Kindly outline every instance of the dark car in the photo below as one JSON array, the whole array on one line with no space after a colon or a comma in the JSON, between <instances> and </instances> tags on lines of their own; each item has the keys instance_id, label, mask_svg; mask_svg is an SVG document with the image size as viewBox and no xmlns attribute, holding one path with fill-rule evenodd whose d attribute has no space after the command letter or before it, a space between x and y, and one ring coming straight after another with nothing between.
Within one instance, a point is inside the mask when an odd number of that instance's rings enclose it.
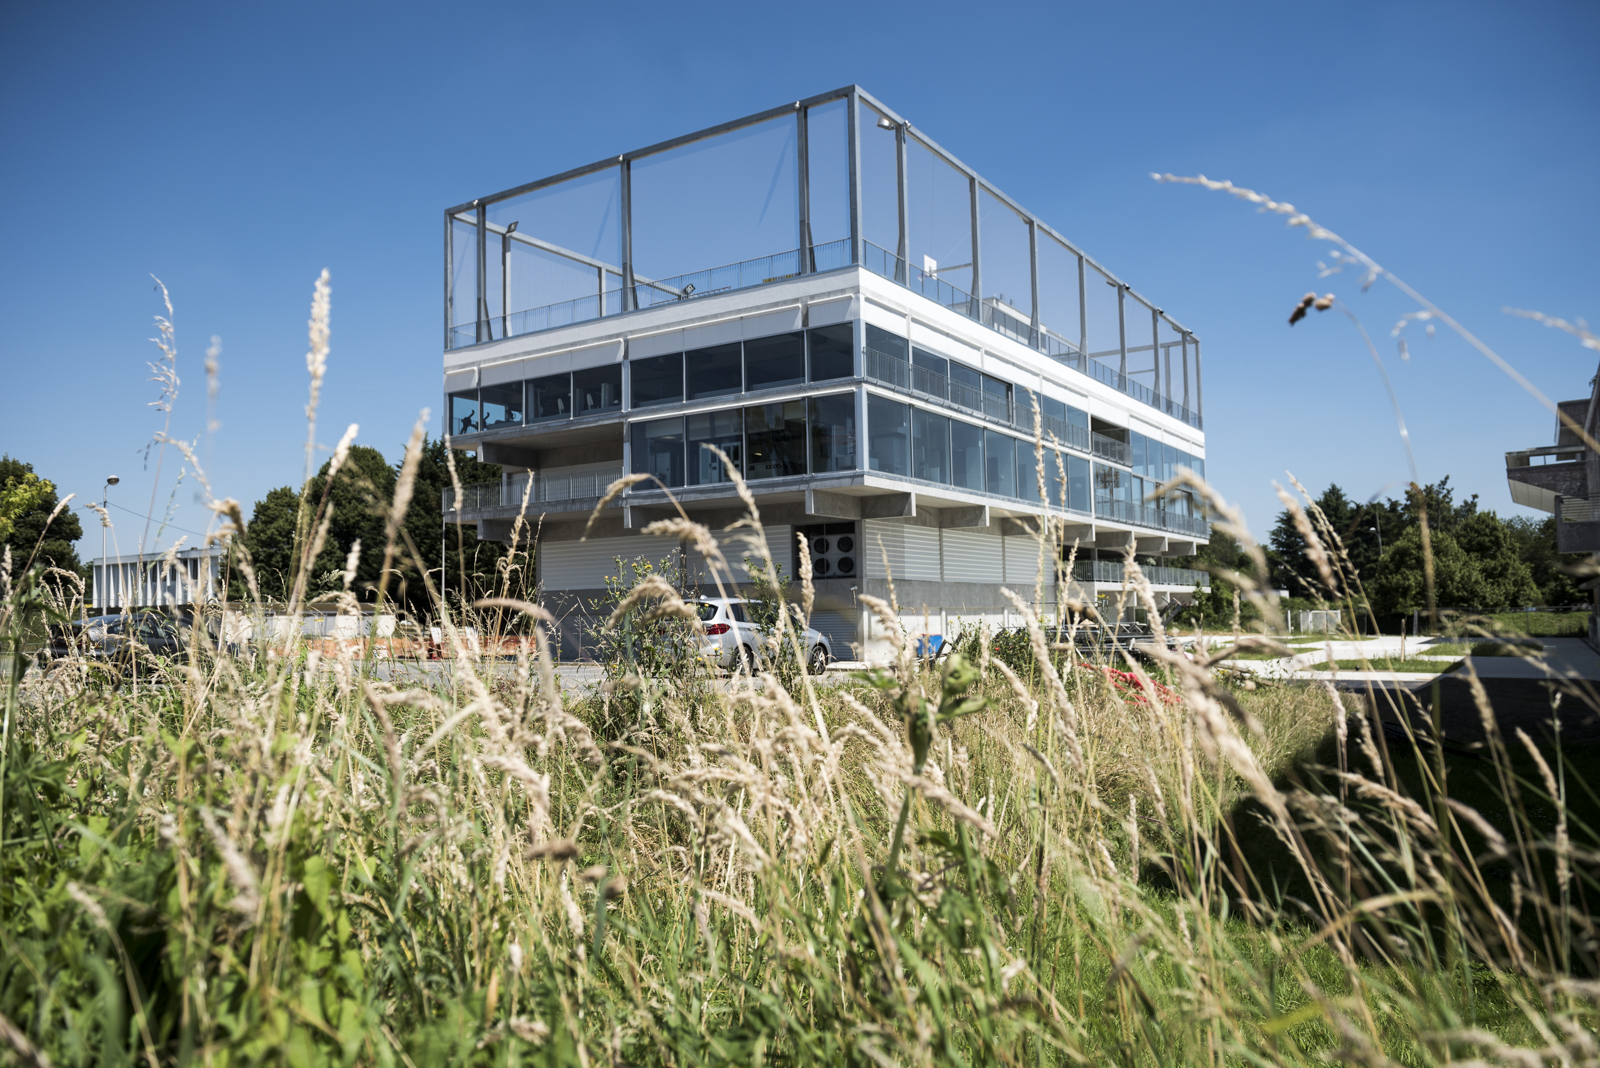
<instances>
[{"instance_id":1,"label":"dark car","mask_svg":"<svg viewBox=\"0 0 1600 1068\"><path fill-rule=\"evenodd\" d=\"M152 672L165 663L182 663L188 659L192 624L189 620L146 611L91 617L49 627L49 644L40 653L46 665L80 657L92 664L104 665L123 675Z\"/></svg>"}]
</instances>

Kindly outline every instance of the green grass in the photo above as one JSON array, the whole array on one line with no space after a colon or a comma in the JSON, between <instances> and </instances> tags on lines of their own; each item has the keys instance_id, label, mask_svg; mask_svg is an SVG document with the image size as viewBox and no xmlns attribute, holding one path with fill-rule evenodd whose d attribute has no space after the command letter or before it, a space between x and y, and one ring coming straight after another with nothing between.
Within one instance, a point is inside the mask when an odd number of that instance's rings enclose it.
<instances>
[{"instance_id":1,"label":"green grass","mask_svg":"<svg viewBox=\"0 0 1600 1068\"><path fill-rule=\"evenodd\" d=\"M1463 656L1492 656L1496 657L1513 656L1543 655L1545 648L1537 642L1529 643L1522 642L1512 643L1493 641L1477 641L1471 642L1436 643L1425 647L1422 651L1434 655Z\"/></svg>"},{"instance_id":2,"label":"green grass","mask_svg":"<svg viewBox=\"0 0 1600 1068\"><path fill-rule=\"evenodd\" d=\"M1334 662L1340 671L1375 671L1388 672L1438 674L1455 669L1457 665L1449 662L1410 658L1404 660L1379 658L1374 657L1366 660L1354 659L1339 660Z\"/></svg>"},{"instance_id":3,"label":"green grass","mask_svg":"<svg viewBox=\"0 0 1600 1068\"><path fill-rule=\"evenodd\" d=\"M1498 629L1511 634L1519 634L1535 637L1581 637L1588 632L1590 613L1580 611L1565 613L1541 612L1511 612L1494 614L1488 617Z\"/></svg>"}]
</instances>

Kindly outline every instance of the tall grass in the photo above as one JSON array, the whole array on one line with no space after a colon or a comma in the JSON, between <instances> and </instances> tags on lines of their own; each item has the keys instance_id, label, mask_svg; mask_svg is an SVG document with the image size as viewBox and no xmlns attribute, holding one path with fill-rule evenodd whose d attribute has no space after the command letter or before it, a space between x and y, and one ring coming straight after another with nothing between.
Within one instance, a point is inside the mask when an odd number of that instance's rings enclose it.
<instances>
[{"instance_id":1,"label":"tall grass","mask_svg":"<svg viewBox=\"0 0 1600 1068\"><path fill-rule=\"evenodd\" d=\"M1500 735L1486 700L1478 809L1451 796L1453 765L1421 736L1392 740L1380 705L1309 687L1232 691L1200 660L1158 647L1153 664L1084 660L1023 595L1027 657L999 656L981 632L966 654L930 670L899 637L897 605L868 600L895 645L893 664L826 686L805 673L788 614L780 611L765 670L714 679L687 659L651 663L630 652L643 628L700 626L673 582L643 577L610 605L616 669L594 690L563 684L537 600L511 580L471 609L434 602L454 658L404 676L344 646L328 656L295 638L232 656L195 626L197 655L130 686L79 659L25 676L17 658L6 690L0 836L0 1048L27 1064L934 1064L1593 1063L1597 1060L1593 830L1575 816L1572 753ZM73 591L6 570L0 631L9 640L77 610ZM475 657L460 634L465 624L529 634L514 663ZM651 530L690 541L733 583L712 533L683 516ZM1245 542L1260 574L1235 576L1269 619L1275 608L1259 548ZM306 506L301 568L319 555L327 513ZM767 554L755 500L739 482L751 555ZM1220 522L1242 537L1243 525L1210 488L1195 482ZM236 503L219 501L226 537L244 527ZM391 521L386 556L414 553ZM1130 556L1130 595L1154 602Z\"/></svg>"}]
</instances>

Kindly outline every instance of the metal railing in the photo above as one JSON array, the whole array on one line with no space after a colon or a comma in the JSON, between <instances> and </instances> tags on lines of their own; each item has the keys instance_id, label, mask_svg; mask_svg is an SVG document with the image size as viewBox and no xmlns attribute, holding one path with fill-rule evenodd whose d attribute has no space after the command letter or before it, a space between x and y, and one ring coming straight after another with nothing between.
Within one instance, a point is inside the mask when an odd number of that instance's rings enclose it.
<instances>
[{"instance_id":1,"label":"metal railing","mask_svg":"<svg viewBox=\"0 0 1600 1068\"><path fill-rule=\"evenodd\" d=\"M1210 588L1210 578L1208 573L1200 570L1162 565L1141 565L1140 570L1152 585L1157 585ZM1077 560L1074 565L1073 579L1077 581L1086 582L1123 583L1125 574L1125 567L1122 561L1096 560Z\"/></svg>"},{"instance_id":2,"label":"metal railing","mask_svg":"<svg viewBox=\"0 0 1600 1068\"><path fill-rule=\"evenodd\" d=\"M1094 513L1096 517L1202 538L1209 538L1209 526L1205 518L1186 515L1141 502L1099 497L1095 500Z\"/></svg>"},{"instance_id":3,"label":"metal railing","mask_svg":"<svg viewBox=\"0 0 1600 1068\"><path fill-rule=\"evenodd\" d=\"M602 496L609 485L621 476L623 470L619 467L585 471L560 470L517 474L504 481L470 484L462 487L461 512L509 507L521 507L525 493L530 506L536 503L594 499ZM455 505L454 488L446 488L441 495L445 513L453 512ZM529 478L533 480L533 492L527 492Z\"/></svg>"},{"instance_id":4,"label":"metal railing","mask_svg":"<svg viewBox=\"0 0 1600 1068\"><path fill-rule=\"evenodd\" d=\"M833 270L850 265L850 240L844 239L813 246L809 251L797 249L669 278L651 279L636 275L634 287L637 307L646 308L789 279L802 274ZM619 314L623 309L623 289L616 289L457 325L451 328L449 342L452 349L532 333Z\"/></svg>"},{"instance_id":5,"label":"metal railing","mask_svg":"<svg viewBox=\"0 0 1600 1068\"><path fill-rule=\"evenodd\" d=\"M1130 463L1130 453L1128 444L1109 437L1096 432L1090 432L1089 437L1092 454L1098 458L1103 459L1126 466Z\"/></svg>"},{"instance_id":6,"label":"metal railing","mask_svg":"<svg viewBox=\"0 0 1600 1068\"><path fill-rule=\"evenodd\" d=\"M979 301L970 294L908 264L895 254L869 241L862 241L862 265L870 271L907 287L945 307L993 329L1103 383L1198 429L1202 427L1201 416L1173 399L1166 397L1099 361L1088 357L1073 344L1043 328L1034 328L1031 322L1023 320L1012 309L989 300Z\"/></svg>"}]
</instances>

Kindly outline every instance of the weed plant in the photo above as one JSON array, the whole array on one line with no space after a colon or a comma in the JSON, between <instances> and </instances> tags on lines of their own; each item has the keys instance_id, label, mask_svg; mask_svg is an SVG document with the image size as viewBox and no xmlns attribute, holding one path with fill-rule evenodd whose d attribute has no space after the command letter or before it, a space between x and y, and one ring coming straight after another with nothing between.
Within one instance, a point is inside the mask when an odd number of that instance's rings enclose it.
<instances>
[{"instance_id":1,"label":"weed plant","mask_svg":"<svg viewBox=\"0 0 1600 1068\"><path fill-rule=\"evenodd\" d=\"M795 670L714 678L683 657L702 626L679 581L631 564L606 606L607 678L591 691L566 685L551 656L551 620L511 559L500 595L466 608L433 602L452 658L402 671L355 645L326 653L293 636L159 666L158 675L124 683L72 658L36 673L12 658L0 760L0 1047L25 1064L731 1065L800 1064L1593 1064L1597 1058L1596 838L1567 802L1582 787L1567 752L1504 736L1478 690L1487 738L1475 809L1452 797L1448 764L1417 735L1400 745L1379 722L1398 711L1319 687L1231 688L1210 663L1275 642L1254 633L1195 657L1167 646L1152 592L1129 555L1127 587L1155 622L1149 662L1083 654L1075 634L1094 609L1042 620L1040 595L1009 594L1024 627L1000 638L974 631L936 668L916 660L893 602L863 597L894 647L891 663L827 684L804 672L791 611L776 612L773 657L796 657ZM82 611L78 591L6 563L0 593L6 642ZM1190 480L1255 563L1236 583L1268 626L1278 620L1263 556L1225 500ZM683 515L645 530L691 544L725 583L732 578L714 533ZM387 559L410 553L400 525L422 436L418 423L389 513ZM514 661L474 655L463 627L521 635ZM748 510L737 531L774 575L754 498L734 476ZM298 551L302 576L320 552L327 515L307 510ZM237 547L244 521L224 499L219 537ZM311 348L326 344L326 294L320 289ZM1042 554L1058 560L1059 528L1043 523ZM811 609L811 575L800 572L800 622ZM298 584L284 611L304 609Z\"/></svg>"}]
</instances>

